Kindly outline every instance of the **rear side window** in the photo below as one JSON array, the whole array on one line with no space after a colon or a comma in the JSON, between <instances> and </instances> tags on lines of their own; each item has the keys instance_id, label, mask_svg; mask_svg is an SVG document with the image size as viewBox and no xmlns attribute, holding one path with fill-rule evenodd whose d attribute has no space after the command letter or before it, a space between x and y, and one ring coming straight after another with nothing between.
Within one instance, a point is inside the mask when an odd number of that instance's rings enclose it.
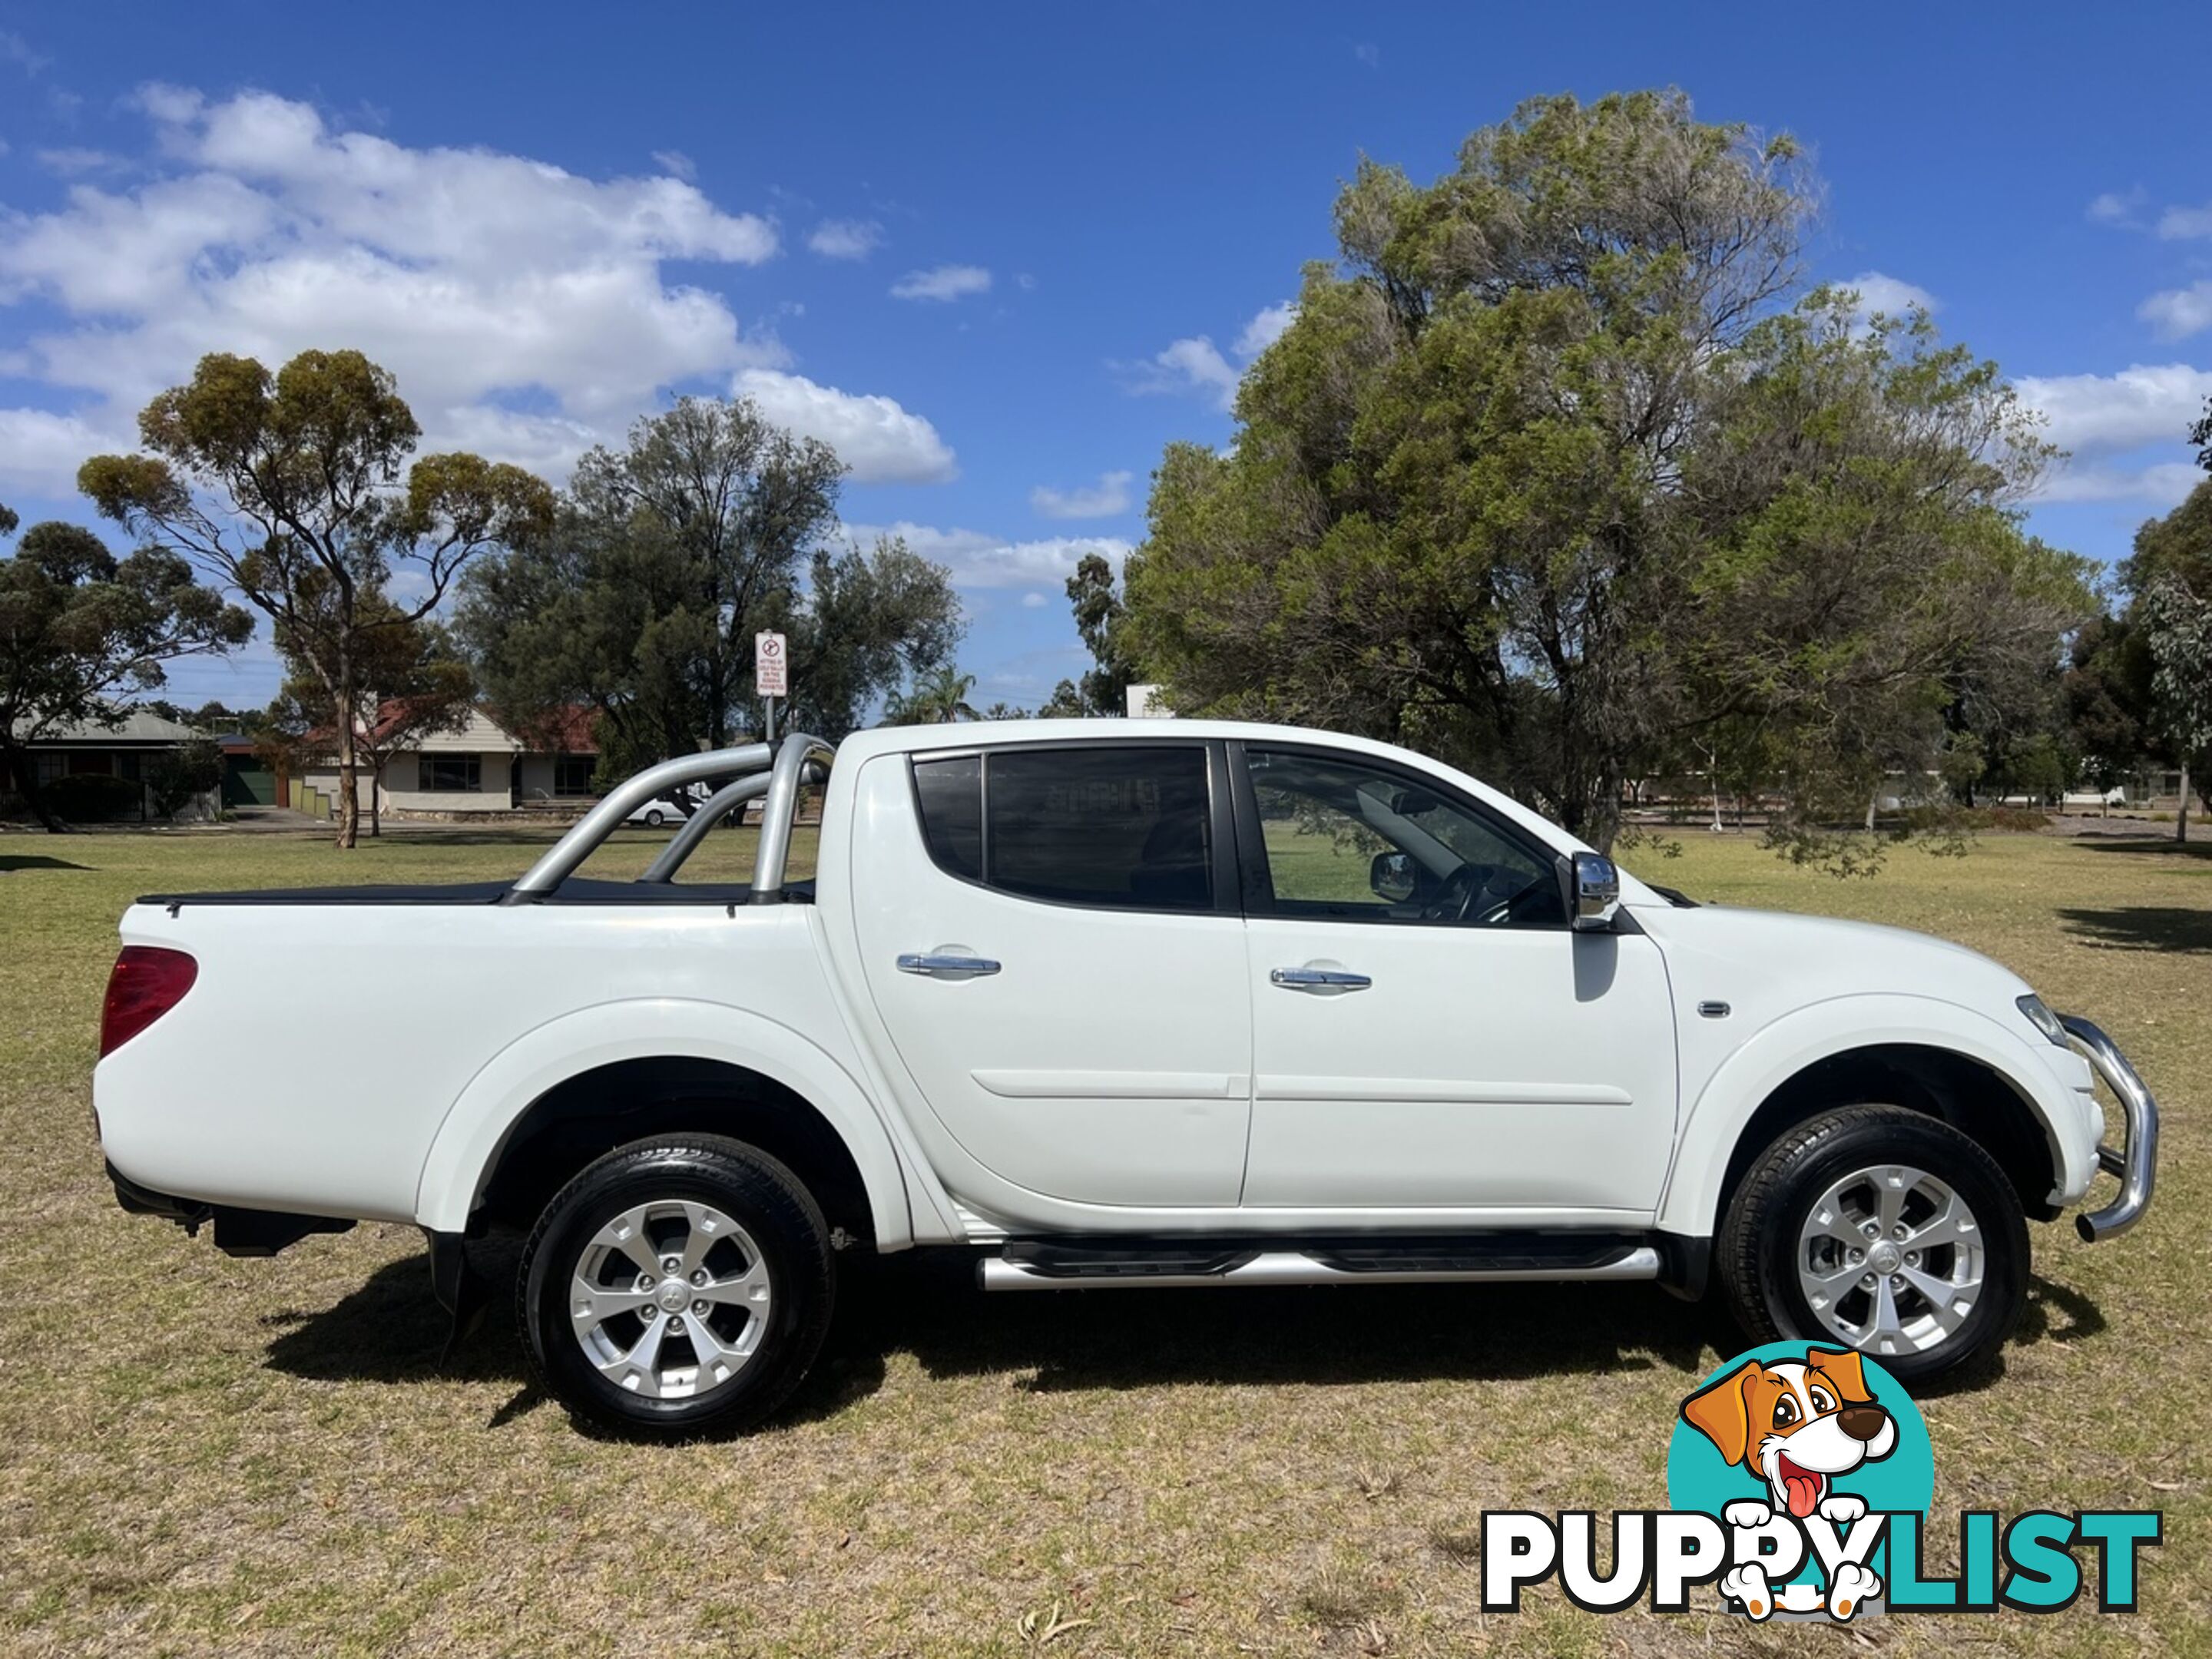
<instances>
[{"instance_id":1,"label":"rear side window","mask_svg":"<svg viewBox=\"0 0 2212 1659\"><path fill-rule=\"evenodd\" d=\"M981 879L981 758L975 756L915 760L913 769L922 830L933 859L945 872L971 881Z\"/></svg>"},{"instance_id":2,"label":"rear side window","mask_svg":"<svg viewBox=\"0 0 2212 1659\"><path fill-rule=\"evenodd\" d=\"M1118 747L1087 744L1066 750L999 750L981 757L916 761L914 769L925 838L939 868L1011 895L1062 903L1139 909L1204 911L1214 907L1206 754L1201 746L1158 745Z\"/></svg>"}]
</instances>

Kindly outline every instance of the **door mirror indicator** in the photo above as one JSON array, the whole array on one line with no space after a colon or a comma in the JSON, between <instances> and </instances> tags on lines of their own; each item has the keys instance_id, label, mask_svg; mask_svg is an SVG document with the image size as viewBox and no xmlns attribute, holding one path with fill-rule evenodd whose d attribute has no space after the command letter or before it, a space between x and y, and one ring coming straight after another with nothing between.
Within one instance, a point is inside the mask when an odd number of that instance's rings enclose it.
<instances>
[{"instance_id":1,"label":"door mirror indicator","mask_svg":"<svg viewBox=\"0 0 2212 1659\"><path fill-rule=\"evenodd\" d=\"M1418 890L1418 871L1410 855L1400 850L1376 854L1370 865L1370 890L1386 903L1399 904L1411 900Z\"/></svg>"},{"instance_id":2,"label":"door mirror indicator","mask_svg":"<svg viewBox=\"0 0 2212 1659\"><path fill-rule=\"evenodd\" d=\"M1578 852L1573 854L1571 870L1572 926L1576 931L1598 932L1609 930L1613 925L1620 906L1620 881L1617 868L1610 859L1593 852Z\"/></svg>"}]
</instances>

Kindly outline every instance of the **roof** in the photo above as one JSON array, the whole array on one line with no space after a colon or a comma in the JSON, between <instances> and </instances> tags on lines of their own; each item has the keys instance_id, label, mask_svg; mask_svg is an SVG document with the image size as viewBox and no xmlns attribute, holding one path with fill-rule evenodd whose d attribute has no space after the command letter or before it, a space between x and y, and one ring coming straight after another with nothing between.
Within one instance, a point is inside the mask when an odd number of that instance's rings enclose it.
<instances>
[{"instance_id":1,"label":"roof","mask_svg":"<svg viewBox=\"0 0 2212 1659\"><path fill-rule=\"evenodd\" d=\"M112 726L89 720L61 724L33 741L31 747L63 743L105 745L138 744L174 744L196 739L204 735L193 728L139 708L131 708L117 710L118 720Z\"/></svg>"},{"instance_id":2,"label":"roof","mask_svg":"<svg viewBox=\"0 0 2212 1659\"><path fill-rule=\"evenodd\" d=\"M564 705L547 714L543 732L532 722L529 730L519 730L504 723L487 707L478 703L459 728L421 732L403 746L408 750L438 753L540 752L536 745L541 736L550 740L553 752L594 756L599 751L591 732L597 712L586 704ZM402 721L407 708L406 699L386 699L379 705L374 730L380 738ZM332 734L328 727L319 727L307 734L309 743L328 743Z\"/></svg>"}]
</instances>

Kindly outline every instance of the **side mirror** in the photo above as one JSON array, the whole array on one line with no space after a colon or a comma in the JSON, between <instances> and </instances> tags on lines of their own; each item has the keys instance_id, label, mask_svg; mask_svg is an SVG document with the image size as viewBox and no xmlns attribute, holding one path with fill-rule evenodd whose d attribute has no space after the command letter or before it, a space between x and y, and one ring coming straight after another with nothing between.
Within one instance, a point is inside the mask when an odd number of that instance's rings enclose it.
<instances>
[{"instance_id":1,"label":"side mirror","mask_svg":"<svg viewBox=\"0 0 2212 1659\"><path fill-rule=\"evenodd\" d=\"M1376 854L1370 864L1370 890L1386 902L1395 904L1409 902L1418 890L1419 875L1412 857L1404 852L1392 851Z\"/></svg>"},{"instance_id":2,"label":"side mirror","mask_svg":"<svg viewBox=\"0 0 2212 1659\"><path fill-rule=\"evenodd\" d=\"M1592 852L1577 852L1573 855L1571 877L1572 926L1575 931L1601 932L1611 929L1619 908L1620 886L1618 870L1610 859Z\"/></svg>"}]
</instances>

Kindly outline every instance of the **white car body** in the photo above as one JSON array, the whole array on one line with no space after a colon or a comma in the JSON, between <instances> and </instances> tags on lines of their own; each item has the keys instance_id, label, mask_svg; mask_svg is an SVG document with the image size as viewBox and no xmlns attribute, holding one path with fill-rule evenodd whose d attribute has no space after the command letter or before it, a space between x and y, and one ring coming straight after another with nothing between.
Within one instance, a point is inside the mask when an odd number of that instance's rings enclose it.
<instances>
[{"instance_id":1,"label":"white car body","mask_svg":"<svg viewBox=\"0 0 2212 1659\"><path fill-rule=\"evenodd\" d=\"M847 738L830 773L811 902L750 903L716 890L623 892L599 883L541 903L495 902L496 895L141 901L122 920L123 944L189 952L198 976L181 1002L100 1061L94 1091L106 1156L129 1186L195 1207L412 1224L446 1237L471 1231L520 1124L556 1091L607 1067L675 1057L766 1080L819 1115L848 1156L866 1198L849 1230L879 1250L1055 1237L1436 1235L1498 1230L1588 1230L1649 1236L1659 1265L1637 1276L1698 1282L1732 1170L1760 1109L1824 1063L1878 1048L1925 1052L1983 1080L2001 1161L2036 1174L2026 1203L2046 1217L2081 1200L2097 1171L2104 1123L2087 1060L2043 1035L2018 1006L2030 988L2005 968L1964 948L1897 929L1714 906L1685 908L1626 873L1610 931L1378 926L1215 910L1186 915L1041 902L954 878L935 864L919 822L910 761L1021 745L1283 744L1415 770L1560 857L1589 849L1474 778L1383 744L1329 733L1207 721L1078 721L878 729ZM1358 995L1296 994L1273 972L1319 963L1371 978ZM899 971L902 954L988 955L1005 971L970 977ZM256 1033L249 1062L235 1041L242 1020Z\"/></svg>"}]
</instances>

